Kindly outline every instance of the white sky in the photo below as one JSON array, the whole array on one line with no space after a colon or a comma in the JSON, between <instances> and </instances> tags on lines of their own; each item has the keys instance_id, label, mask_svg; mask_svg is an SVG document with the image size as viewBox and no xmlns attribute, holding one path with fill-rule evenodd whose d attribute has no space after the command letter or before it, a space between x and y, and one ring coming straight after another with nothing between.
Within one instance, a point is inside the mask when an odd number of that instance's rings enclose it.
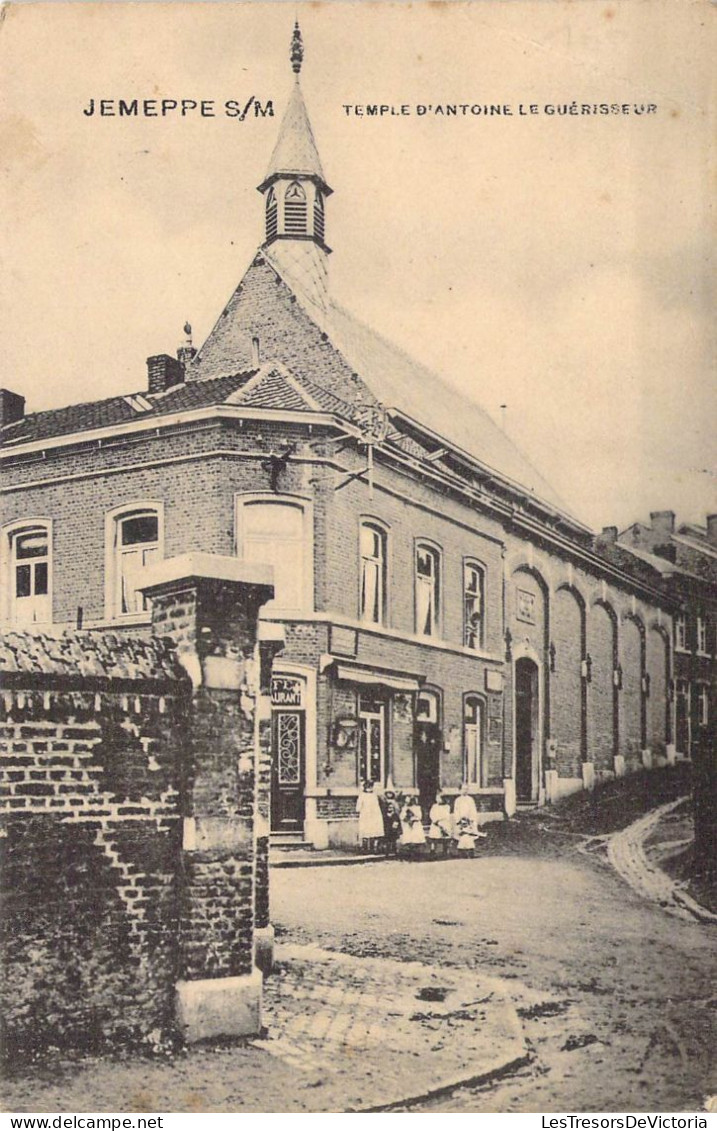
<instances>
[{"instance_id":1,"label":"white sky","mask_svg":"<svg viewBox=\"0 0 717 1131\"><path fill-rule=\"evenodd\" d=\"M39 4L8 8L0 30L2 203L0 304L4 386L25 394L29 411L145 388L145 356L176 350L187 318L200 345L262 239L261 181L275 140L279 120L85 118L80 111L90 98L151 98L272 99L279 115L291 85L288 49L294 14L300 14L306 49L302 83L332 195L326 212L333 292L350 310L477 398L497 420L504 402L508 430L578 516L592 526L624 525L654 509L673 508L683 520L698 521L717 509L714 426L717 410L711 313L709 178L714 176L712 89L715 8L705 0L576 0L572 3L478 0L471 4ZM343 103L512 103L572 102L658 103L653 117L347 118Z\"/></svg>"}]
</instances>

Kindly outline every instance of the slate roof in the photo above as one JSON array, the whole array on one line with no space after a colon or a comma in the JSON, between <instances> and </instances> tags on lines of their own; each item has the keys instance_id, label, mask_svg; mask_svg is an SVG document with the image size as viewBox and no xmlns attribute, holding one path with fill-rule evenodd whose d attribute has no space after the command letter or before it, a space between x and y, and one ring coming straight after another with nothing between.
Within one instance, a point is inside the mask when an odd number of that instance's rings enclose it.
<instances>
[{"instance_id":1,"label":"slate roof","mask_svg":"<svg viewBox=\"0 0 717 1131\"><path fill-rule=\"evenodd\" d=\"M221 404L250 380L255 370L179 385L161 394L141 392L29 414L16 423L8 425L0 431L0 445L7 446L44 440L74 433L80 433L154 416L160 416ZM129 401L139 396L152 407L145 410L133 408Z\"/></svg>"},{"instance_id":2,"label":"slate roof","mask_svg":"<svg viewBox=\"0 0 717 1131\"><path fill-rule=\"evenodd\" d=\"M676 572L682 572L670 563L647 553L634 554L632 549L612 542L605 542L599 536L594 539L594 550L597 555L616 567L654 588L659 589L667 593L671 592L667 580Z\"/></svg>"},{"instance_id":3,"label":"slate roof","mask_svg":"<svg viewBox=\"0 0 717 1131\"><path fill-rule=\"evenodd\" d=\"M302 277L290 271L286 258L275 253L274 246L260 249L196 357L192 368L196 378L225 371L247 354L257 317L256 298L245 306L244 298L266 261L313 326L317 342L320 337L326 350L333 351L333 365L311 369L316 400L343 391L336 410L345 415L349 404L376 402L388 410L404 414L435 435L435 448L444 440L480 463L490 473L509 481L512 485L576 521L560 496L479 404L360 321L328 296L326 302L317 303L313 289L305 286ZM290 360L288 355L281 359L304 382L308 377L300 359ZM346 388L346 374L358 376L349 394ZM266 301L282 301L279 296Z\"/></svg>"},{"instance_id":4,"label":"slate roof","mask_svg":"<svg viewBox=\"0 0 717 1131\"><path fill-rule=\"evenodd\" d=\"M297 76L282 122L277 141L270 160L264 184L279 174L299 174L317 177L326 184L322 167L299 81Z\"/></svg>"}]
</instances>

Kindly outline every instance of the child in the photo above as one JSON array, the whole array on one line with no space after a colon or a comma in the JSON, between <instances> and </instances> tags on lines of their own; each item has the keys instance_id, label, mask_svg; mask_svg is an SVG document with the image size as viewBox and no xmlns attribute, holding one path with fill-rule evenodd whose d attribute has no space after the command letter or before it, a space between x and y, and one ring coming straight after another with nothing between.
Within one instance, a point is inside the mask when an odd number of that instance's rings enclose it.
<instances>
[{"instance_id":1,"label":"child","mask_svg":"<svg viewBox=\"0 0 717 1131\"><path fill-rule=\"evenodd\" d=\"M435 858L437 842L442 844L443 857L447 856L451 838L451 818L450 809L442 794L438 792L429 813L429 818L431 823L428 834L430 853Z\"/></svg>"},{"instance_id":2,"label":"child","mask_svg":"<svg viewBox=\"0 0 717 1131\"><path fill-rule=\"evenodd\" d=\"M390 855L397 855L398 851L397 846L401 831L400 808L396 800L395 792L389 789L384 792L382 802L383 829L385 852L386 858Z\"/></svg>"},{"instance_id":3,"label":"child","mask_svg":"<svg viewBox=\"0 0 717 1131\"><path fill-rule=\"evenodd\" d=\"M414 855L417 848L426 843L422 818L422 811L416 796L409 795L406 799L406 803L400 815L402 829L401 844L407 847L410 855Z\"/></svg>"},{"instance_id":4,"label":"child","mask_svg":"<svg viewBox=\"0 0 717 1131\"><path fill-rule=\"evenodd\" d=\"M468 784L464 782L461 787L461 792L455 803L453 812L454 830L454 836L459 854L473 857L475 853L475 841L480 837L487 835L478 829L478 815L475 803L468 791Z\"/></svg>"},{"instance_id":5,"label":"child","mask_svg":"<svg viewBox=\"0 0 717 1131\"><path fill-rule=\"evenodd\" d=\"M375 852L379 841L384 835L384 821L379 799L373 788L373 782L366 780L363 784L363 789L358 796L356 806L358 817L359 837L363 853Z\"/></svg>"}]
</instances>

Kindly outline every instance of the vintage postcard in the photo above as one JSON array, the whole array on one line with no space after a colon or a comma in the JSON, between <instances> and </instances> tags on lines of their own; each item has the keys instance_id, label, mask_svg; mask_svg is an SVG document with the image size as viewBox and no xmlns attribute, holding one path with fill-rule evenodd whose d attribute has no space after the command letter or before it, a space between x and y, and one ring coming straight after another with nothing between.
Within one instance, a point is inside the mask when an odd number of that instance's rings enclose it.
<instances>
[{"instance_id":1,"label":"vintage postcard","mask_svg":"<svg viewBox=\"0 0 717 1131\"><path fill-rule=\"evenodd\" d=\"M717 917L714 798L717 631L713 231L715 7L705 0L477 0L471 3L7 3L0 11L1 288L3 368L0 396L0 653L1 693L4 1109L86 1120L122 1113L125 1127L165 1127L216 1112L623 1113L662 1113L660 1127L705 1128L717 1088L709 982Z\"/></svg>"}]
</instances>

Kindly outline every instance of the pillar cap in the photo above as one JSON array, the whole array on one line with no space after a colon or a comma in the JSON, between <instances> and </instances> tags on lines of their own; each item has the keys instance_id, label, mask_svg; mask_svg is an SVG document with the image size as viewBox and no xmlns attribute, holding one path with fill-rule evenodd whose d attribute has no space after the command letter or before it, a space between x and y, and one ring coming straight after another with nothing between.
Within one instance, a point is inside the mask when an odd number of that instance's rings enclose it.
<instances>
[{"instance_id":1,"label":"pillar cap","mask_svg":"<svg viewBox=\"0 0 717 1131\"><path fill-rule=\"evenodd\" d=\"M216 555L203 552L192 552L153 563L145 569L143 582L138 588L151 597L154 592L179 582L203 580L225 581L268 588L273 592L274 584L273 569L269 564L251 562L229 556Z\"/></svg>"}]
</instances>

